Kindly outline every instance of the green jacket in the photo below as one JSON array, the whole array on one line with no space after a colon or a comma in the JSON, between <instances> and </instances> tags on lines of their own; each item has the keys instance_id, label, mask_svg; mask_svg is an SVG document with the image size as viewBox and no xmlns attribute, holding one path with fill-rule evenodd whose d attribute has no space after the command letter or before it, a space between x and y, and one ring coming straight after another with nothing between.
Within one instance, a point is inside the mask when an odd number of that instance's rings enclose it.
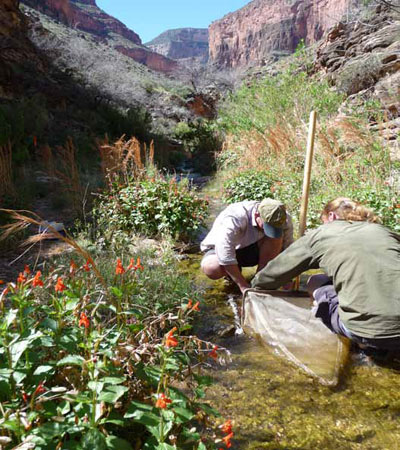
<instances>
[{"instance_id":1,"label":"green jacket","mask_svg":"<svg viewBox=\"0 0 400 450\"><path fill-rule=\"evenodd\" d=\"M306 270L320 268L331 277L339 299L339 316L347 329L357 335L370 338L387 338L400 336L400 236L381 225L364 222L351 222L336 220L309 232L280 254L255 276L252 282L252 287L260 289L275 289L285 284Z\"/></svg>"}]
</instances>

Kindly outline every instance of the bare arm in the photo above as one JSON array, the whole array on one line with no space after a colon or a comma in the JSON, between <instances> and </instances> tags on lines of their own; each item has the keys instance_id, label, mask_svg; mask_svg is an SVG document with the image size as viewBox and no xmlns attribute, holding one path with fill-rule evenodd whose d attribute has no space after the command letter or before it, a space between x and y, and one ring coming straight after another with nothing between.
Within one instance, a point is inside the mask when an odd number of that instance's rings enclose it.
<instances>
[{"instance_id":1,"label":"bare arm","mask_svg":"<svg viewBox=\"0 0 400 450\"><path fill-rule=\"evenodd\" d=\"M261 241L259 252L259 260L258 264L257 273L261 270L266 266L268 262L275 258L280 253L282 249L283 239L281 238L270 238L266 236Z\"/></svg>"},{"instance_id":2,"label":"bare arm","mask_svg":"<svg viewBox=\"0 0 400 450\"><path fill-rule=\"evenodd\" d=\"M240 270L238 265L228 265L226 266L222 266L225 271L228 275L238 286L243 294L244 290L250 287L250 285L243 276Z\"/></svg>"}]
</instances>

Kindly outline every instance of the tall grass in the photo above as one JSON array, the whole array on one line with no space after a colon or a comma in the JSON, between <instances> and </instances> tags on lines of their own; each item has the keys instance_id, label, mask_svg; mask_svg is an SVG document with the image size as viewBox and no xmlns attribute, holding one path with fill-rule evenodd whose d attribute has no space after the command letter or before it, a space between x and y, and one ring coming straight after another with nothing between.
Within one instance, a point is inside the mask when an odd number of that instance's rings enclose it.
<instances>
[{"instance_id":1,"label":"tall grass","mask_svg":"<svg viewBox=\"0 0 400 450\"><path fill-rule=\"evenodd\" d=\"M330 88L325 82L309 78L303 73L296 73L290 70L280 76L265 79L244 86L226 102L222 110L219 126L225 133L225 141L222 152L218 155L219 176L222 181L230 180L243 171L263 172L268 174L274 195L284 201L296 219L300 200L308 126L308 118L311 110L316 110L319 118L317 128L311 192L309 226L317 225L319 212L323 204L337 196L349 196L368 204L380 213L386 224L396 229L400 227L397 223L400 216L397 207L396 192L386 181L391 171L390 152L379 134L371 131L365 118L339 114L344 97ZM379 128L384 128L383 122Z\"/></svg>"},{"instance_id":2,"label":"tall grass","mask_svg":"<svg viewBox=\"0 0 400 450\"><path fill-rule=\"evenodd\" d=\"M141 177L145 169L154 166L154 143L153 140L147 148L146 143L142 144L134 137L126 141L124 135L113 144L111 145L107 136L102 140L97 140L97 144L101 159L101 168L103 176L106 182L111 184L115 182L127 185L131 179Z\"/></svg>"},{"instance_id":3,"label":"tall grass","mask_svg":"<svg viewBox=\"0 0 400 450\"><path fill-rule=\"evenodd\" d=\"M0 204L4 204L8 200L15 197L16 191L12 176L12 145L10 141L0 147Z\"/></svg>"}]
</instances>

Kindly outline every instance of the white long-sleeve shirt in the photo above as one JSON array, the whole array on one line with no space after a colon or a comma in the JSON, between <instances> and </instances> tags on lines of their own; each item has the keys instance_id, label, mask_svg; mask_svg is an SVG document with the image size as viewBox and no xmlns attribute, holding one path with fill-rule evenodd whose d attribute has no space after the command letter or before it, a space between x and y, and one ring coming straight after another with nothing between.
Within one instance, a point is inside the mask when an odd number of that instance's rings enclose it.
<instances>
[{"instance_id":1,"label":"white long-sleeve shirt","mask_svg":"<svg viewBox=\"0 0 400 450\"><path fill-rule=\"evenodd\" d=\"M258 228L255 218L255 213L260 202L256 201L243 201L229 205L216 218L210 231L200 245L202 251L206 251L215 248L220 265L230 265L237 264L236 254L236 250L246 247L262 239L265 235L263 231ZM290 216L287 212L287 218L283 230L283 249L286 249L289 245L293 243L293 224Z\"/></svg>"}]
</instances>

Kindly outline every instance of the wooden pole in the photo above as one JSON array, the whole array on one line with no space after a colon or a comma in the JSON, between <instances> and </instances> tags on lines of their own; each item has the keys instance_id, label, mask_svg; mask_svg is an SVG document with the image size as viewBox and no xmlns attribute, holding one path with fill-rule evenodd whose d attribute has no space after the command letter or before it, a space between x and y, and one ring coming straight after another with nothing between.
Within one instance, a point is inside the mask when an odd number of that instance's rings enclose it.
<instances>
[{"instance_id":1,"label":"wooden pole","mask_svg":"<svg viewBox=\"0 0 400 450\"><path fill-rule=\"evenodd\" d=\"M304 235L306 229L306 225L308 204L310 185L312 166L314 148L315 134L317 113L313 110L310 115L309 128L307 144L307 148L305 164L304 172L303 187L301 203L300 215L299 222L299 235L300 237Z\"/></svg>"},{"instance_id":2,"label":"wooden pole","mask_svg":"<svg viewBox=\"0 0 400 450\"><path fill-rule=\"evenodd\" d=\"M299 222L299 237L303 236L306 229L307 213L311 176L314 148L316 121L317 115L315 111L312 111L310 115L308 136L306 156L304 172L303 185L300 213ZM295 284L295 290L299 291L300 283L300 277L296 277Z\"/></svg>"}]
</instances>

